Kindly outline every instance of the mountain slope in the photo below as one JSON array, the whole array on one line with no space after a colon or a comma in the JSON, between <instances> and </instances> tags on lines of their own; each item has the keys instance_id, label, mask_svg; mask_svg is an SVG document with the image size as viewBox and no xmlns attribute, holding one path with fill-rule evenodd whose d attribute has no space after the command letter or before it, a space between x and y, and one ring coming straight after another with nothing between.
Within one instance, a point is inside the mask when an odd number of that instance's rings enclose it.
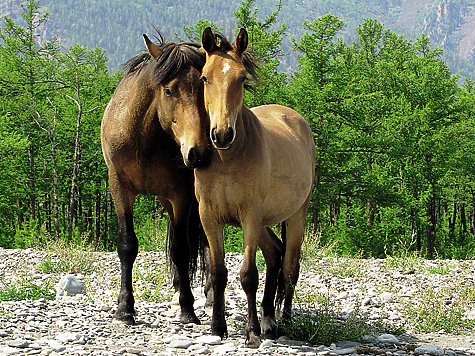
<instances>
[{"instance_id":1,"label":"mountain slope","mask_svg":"<svg viewBox=\"0 0 475 356\"><path fill-rule=\"evenodd\" d=\"M46 35L60 35L63 47L78 43L91 47L100 46L106 50L110 60L109 67L113 71L133 55L143 50L142 33L154 34L154 25L169 39L173 39L175 34L184 37L182 30L183 25L193 26L199 19L210 20L225 29L226 34L235 27L235 19L233 13L240 5L240 0L232 0L225 2L218 0L162 0L158 2L150 0L43 0L42 4L43 10L49 11L50 17L45 30ZM367 17L376 18L388 28L411 39L415 39L423 33L431 37L431 43L444 49L444 58L454 73L460 71L463 77L475 77L475 0L378 0L358 1L336 0L282 0L282 9L279 15L279 22L288 25L288 37L284 42L288 51L290 47L289 37L293 36L297 38L303 33L302 24L304 20L312 21L324 14L331 13L343 20L346 26L340 34L346 42L354 41L356 37L355 28ZM18 19L21 11L20 0L2 0L0 4L0 14ZM260 10L258 16L263 17L273 12L278 4L277 0L257 0L254 6Z\"/></svg>"}]
</instances>

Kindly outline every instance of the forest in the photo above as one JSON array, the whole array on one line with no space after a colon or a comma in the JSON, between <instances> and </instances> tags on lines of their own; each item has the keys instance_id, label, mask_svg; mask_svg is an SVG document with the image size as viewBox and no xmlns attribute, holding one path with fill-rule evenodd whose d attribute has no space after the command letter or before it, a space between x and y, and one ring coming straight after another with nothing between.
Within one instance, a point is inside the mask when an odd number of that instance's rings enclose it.
<instances>
[{"instance_id":1,"label":"forest","mask_svg":"<svg viewBox=\"0 0 475 356\"><path fill-rule=\"evenodd\" d=\"M337 16L329 14L302 23L302 36L290 38L292 51L297 54L298 68L291 74L280 70L284 39L288 30L286 25L276 26L281 7L261 18L253 0L243 0L235 12L235 29L246 27L250 35L250 49L260 62L259 82L254 91L246 91L245 102L248 107L275 102L292 107L304 116L311 126L317 147L317 165L313 196L308 213L308 239L316 239L323 245L333 242L340 254L382 257L406 251L418 251L427 258L471 258L475 256L475 81L466 77L460 85L458 75L453 75L443 57L443 51L431 45L429 37L422 35L411 41L372 18L366 18L356 28L356 41L347 44L339 35L345 25ZM100 47L90 49L77 43L66 49L61 47L58 38L45 41L40 30L49 19L36 0L29 0L22 4L21 25L6 15L0 35L0 246L6 248L26 248L57 240L91 245L99 249L114 250L117 236L116 218L107 183L107 170L101 153L100 124L103 112L122 76L122 72L108 73L106 52ZM135 205L135 225L142 249L158 248L157 238L166 228L166 216L152 196L140 196ZM187 38L199 42L202 31L207 25L227 33L209 18L183 28ZM229 228L227 247L239 250L239 232ZM141 37L136 35L136 44L145 50Z\"/></svg>"}]
</instances>

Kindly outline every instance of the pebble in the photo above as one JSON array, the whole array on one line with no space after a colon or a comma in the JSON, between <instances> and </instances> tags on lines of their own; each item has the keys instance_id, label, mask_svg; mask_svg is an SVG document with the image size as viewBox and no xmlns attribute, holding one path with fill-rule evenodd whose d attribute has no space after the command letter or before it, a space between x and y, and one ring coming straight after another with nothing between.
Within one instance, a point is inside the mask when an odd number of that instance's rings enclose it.
<instances>
[{"instance_id":1,"label":"pebble","mask_svg":"<svg viewBox=\"0 0 475 356\"><path fill-rule=\"evenodd\" d=\"M432 345L423 345L413 350L416 355L423 355L425 354L433 356L444 356L445 353L443 349L440 347Z\"/></svg>"},{"instance_id":2,"label":"pebble","mask_svg":"<svg viewBox=\"0 0 475 356\"><path fill-rule=\"evenodd\" d=\"M460 345L452 344L442 349L434 343L446 334L438 333L424 338L408 334L397 337L391 334L367 335L363 344L352 341L340 341L330 345L315 345L282 337L276 340L263 340L258 350L246 348L244 337L247 301L240 285L239 272L243 259L242 253L227 253L226 258L228 273L228 286L226 290L226 307L229 337L223 340L210 334L211 308L206 308L200 272L194 282L195 310L203 325L183 325L178 321L179 313L178 300L170 281L158 282L152 278L134 278L136 325L128 326L113 322L112 315L115 309L120 281L120 263L116 252L93 254L97 258L95 272L80 276L69 275L68 280L79 286L80 293L71 293L67 283L55 300L0 301L0 355L81 356L186 355L259 355L338 356L374 353L387 356L423 355L438 356L473 356L473 337L460 337ZM340 316L343 321L357 308L368 314L368 320L380 320L384 314L388 323L404 323L397 311L402 300L415 300L419 289L427 284L442 289L453 284L454 274L442 275L425 273L418 269L406 274L406 269L388 271L386 260L361 260L364 265L354 276L344 275L341 265L348 260L327 257L316 261L309 267L302 260L300 276L295 295L303 295L306 291L331 296L342 312ZM62 276L51 273L44 273L37 267L42 260L55 261L56 255L42 251L30 250L6 250L0 248L0 270L4 271L0 285L16 284L25 277L35 283L48 283L59 288ZM153 277L153 266L165 266L164 254L160 252L140 252L134 265L134 275ZM475 261L459 261L458 275L472 286L475 280ZM265 271L259 271L258 300L262 299ZM144 290L149 295L159 296L153 302L142 299ZM473 319L475 305L464 317ZM428 268L441 261L426 261ZM384 289L387 285L392 287L390 292Z\"/></svg>"}]
</instances>

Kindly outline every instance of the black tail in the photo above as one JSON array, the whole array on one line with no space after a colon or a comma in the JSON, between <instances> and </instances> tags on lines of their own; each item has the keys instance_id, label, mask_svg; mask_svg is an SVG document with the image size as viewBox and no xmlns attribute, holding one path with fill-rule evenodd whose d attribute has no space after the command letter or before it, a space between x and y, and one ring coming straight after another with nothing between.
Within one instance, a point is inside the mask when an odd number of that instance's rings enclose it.
<instances>
[{"instance_id":1,"label":"black tail","mask_svg":"<svg viewBox=\"0 0 475 356\"><path fill-rule=\"evenodd\" d=\"M286 223L287 222L283 221L281 231L282 246L281 257L281 266L278 277L277 284L277 288L275 302L275 306L277 311L281 311L281 306L285 296L285 287L283 269L283 264L286 251Z\"/></svg>"}]
</instances>

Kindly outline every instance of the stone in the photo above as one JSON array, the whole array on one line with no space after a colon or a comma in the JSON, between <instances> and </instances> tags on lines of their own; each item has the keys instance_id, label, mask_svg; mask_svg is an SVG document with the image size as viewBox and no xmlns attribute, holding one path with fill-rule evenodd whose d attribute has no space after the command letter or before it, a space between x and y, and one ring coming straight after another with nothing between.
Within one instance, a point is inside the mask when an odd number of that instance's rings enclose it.
<instances>
[{"instance_id":1,"label":"stone","mask_svg":"<svg viewBox=\"0 0 475 356\"><path fill-rule=\"evenodd\" d=\"M205 336L201 336L196 339L197 342L200 343L208 345L217 345L221 344L222 341L220 336L214 335L203 335Z\"/></svg>"},{"instance_id":2,"label":"stone","mask_svg":"<svg viewBox=\"0 0 475 356\"><path fill-rule=\"evenodd\" d=\"M341 349L337 349L332 351L338 355L347 355L352 354L356 352L355 348L345 348Z\"/></svg>"},{"instance_id":3,"label":"stone","mask_svg":"<svg viewBox=\"0 0 475 356\"><path fill-rule=\"evenodd\" d=\"M399 344L399 342L398 338L391 334L382 334L377 337L377 341L381 343L398 344Z\"/></svg>"},{"instance_id":4,"label":"stone","mask_svg":"<svg viewBox=\"0 0 475 356\"><path fill-rule=\"evenodd\" d=\"M222 355L228 353L233 353L237 350L233 343L227 343L217 346L213 351L213 352L219 355Z\"/></svg>"},{"instance_id":5,"label":"stone","mask_svg":"<svg viewBox=\"0 0 475 356\"><path fill-rule=\"evenodd\" d=\"M413 350L416 355L423 355L425 354L433 356L444 356L445 352L444 351L441 347L433 345L422 345Z\"/></svg>"},{"instance_id":6,"label":"stone","mask_svg":"<svg viewBox=\"0 0 475 356\"><path fill-rule=\"evenodd\" d=\"M267 340L262 341L259 347L259 349L263 349L272 347L273 345L273 344L272 340L267 339Z\"/></svg>"},{"instance_id":7,"label":"stone","mask_svg":"<svg viewBox=\"0 0 475 356\"><path fill-rule=\"evenodd\" d=\"M194 343L190 340L175 340L170 342L169 347L171 348L186 349Z\"/></svg>"},{"instance_id":8,"label":"stone","mask_svg":"<svg viewBox=\"0 0 475 356\"><path fill-rule=\"evenodd\" d=\"M85 293L85 287L83 281L71 274L69 274L62 277L56 286L57 297L62 296L71 296L76 295L81 293Z\"/></svg>"},{"instance_id":9,"label":"stone","mask_svg":"<svg viewBox=\"0 0 475 356\"><path fill-rule=\"evenodd\" d=\"M29 342L23 339L16 339L7 343L8 346L18 348L25 348L29 347Z\"/></svg>"}]
</instances>

